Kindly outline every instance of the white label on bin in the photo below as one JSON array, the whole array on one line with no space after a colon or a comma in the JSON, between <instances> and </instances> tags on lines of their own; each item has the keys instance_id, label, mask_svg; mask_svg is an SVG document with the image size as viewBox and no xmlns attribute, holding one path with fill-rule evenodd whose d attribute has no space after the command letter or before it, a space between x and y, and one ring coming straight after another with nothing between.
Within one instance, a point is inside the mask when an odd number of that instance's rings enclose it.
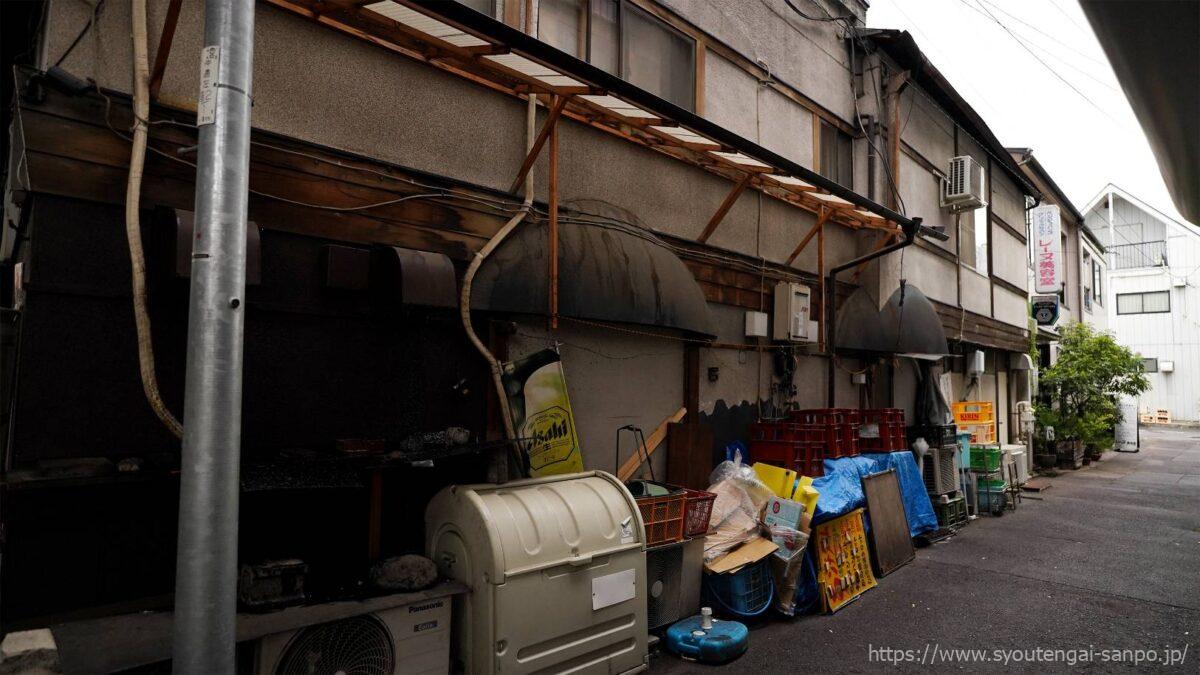
<instances>
[{"instance_id":1,"label":"white label on bin","mask_svg":"<svg viewBox=\"0 0 1200 675\"><path fill-rule=\"evenodd\" d=\"M632 543L635 539L633 531L632 517L628 517L620 523L621 536L620 537L620 543L625 544Z\"/></svg>"},{"instance_id":2,"label":"white label on bin","mask_svg":"<svg viewBox=\"0 0 1200 675\"><path fill-rule=\"evenodd\" d=\"M598 610L633 599L636 595L636 569L630 569L595 578L592 582L592 604L593 610Z\"/></svg>"}]
</instances>

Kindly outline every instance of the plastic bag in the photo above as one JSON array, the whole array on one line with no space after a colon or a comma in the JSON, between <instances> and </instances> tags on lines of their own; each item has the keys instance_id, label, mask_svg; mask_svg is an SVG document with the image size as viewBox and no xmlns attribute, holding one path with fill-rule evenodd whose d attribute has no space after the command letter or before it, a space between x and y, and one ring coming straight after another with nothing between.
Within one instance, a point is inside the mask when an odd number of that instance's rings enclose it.
<instances>
[{"instance_id":1,"label":"plastic bag","mask_svg":"<svg viewBox=\"0 0 1200 675\"><path fill-rule=\"evenodd\" d=\"M717 495L713 503L710 518L710 529L705 539L705 560L710 561L757 536L760 528L759 517L765 504L772 494L769 488L761 481L750 467L742 464L740 453L735 453L734 459L721 462L710 475L711 482L708 491Z\"/></svg>"},{"instance_id":2,"label":"plastic bag","mask_svg":"<svg viewBox=\"0 0 1200 675\"><path fill-rule=\"evenodd\" d=\"M774 526L769 528L777 544L781 538L789 541L785 551L783 546L771 556L770 563L775 591L774 603L776 610L787 616L794 616L796 591L804 565L806 547L809 540L809 535L801 531L782 526Z\"/></svg>"}]
</instances>

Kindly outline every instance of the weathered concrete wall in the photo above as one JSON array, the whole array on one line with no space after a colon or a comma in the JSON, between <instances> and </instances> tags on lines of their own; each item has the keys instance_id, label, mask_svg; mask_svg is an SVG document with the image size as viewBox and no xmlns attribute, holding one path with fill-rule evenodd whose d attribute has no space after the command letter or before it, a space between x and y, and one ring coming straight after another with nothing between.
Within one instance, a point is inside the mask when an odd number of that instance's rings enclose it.
<instances>
[{"instance_id":1,"label":"weathered concrete wall","mask_svg":"<svg viewBox=\"0 0 1200 675\"><path fill-rule=\"evenodd\" d=\"M1000 225L993 223L992 231L993 237L993 275L1020 287L1024 287L1027 278L1028 256L1026 245L1006 231Z\"/></svg>"},{"instance_id":2,"label":"weathered concrete wall","mask_svg":"<svg viewBox=\"0 0 1200 675\"><path fill-rule=\"evenodd\" d=\"M766 0L762 2L723 2L711 0L662 0L663 4L752 61L758 62L776 77L803 92L818 103L849 123L853 120L853 102L849 95L849 55L838 35L839 28L834 23L806 21L793 13L782 0Z\"/></svg>"},{"instance_id":3,"label":"weathered concrete wall","mask_svg":"<svg viewBox=\"0 0 1200 675\"><path fill-rule=\"evenodd\" d=\"M640 427L647 436L666 418L681 407L683 399L683 343L656 338L631 335L586 326L562 324L551 336L542 320L529 319L518 321L518 333L510 339L510 358L520 358L558 344L586 468L613 471L616 430L628 423ZM661 452L652 457L656 474L661 478L666 476L666 452ZM627 434L622 440L621 462L633 454L635 446Z\"/></svg>"},{"instance_id":4,"label":"weathered concrete wall","mask_svg":"<svg viewBox=\"0 0 1200 675\"><path fill-rule=\"evenodd\" d=\"M1023 328L1027 326L1029 313L1028 306L1028 298L1022 294L1017 294L998 286L994 286L995 318L1000 321Z\"/></svg>"}]
</instances>

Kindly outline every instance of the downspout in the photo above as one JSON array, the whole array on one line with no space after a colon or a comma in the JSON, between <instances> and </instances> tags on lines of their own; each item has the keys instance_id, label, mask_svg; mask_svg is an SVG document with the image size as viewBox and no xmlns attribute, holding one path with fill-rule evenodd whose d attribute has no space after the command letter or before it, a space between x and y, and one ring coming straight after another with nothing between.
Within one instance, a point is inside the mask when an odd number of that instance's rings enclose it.
<instances>
[{"instance_id":1,"label":"downspout","mask_svg":"<svg viewBox=\"0 0 1200 675\"><path fill-rule=\"evenodd\" d=\"M826 328L826 341L829 358L827 384L827 407L835 407L836 343L836 278L839 273L914 244L918 233L927 234L943 240L949 239L946 234L921 226L921 217L914 217L903 230L905 236L901 240L867 254L857 257L832 268L827 277L825 300L827 307L828 324Z\"/></svg>"},{"instance_id":2,"label":"downspout","mask_svg":"<svg viewBox=\"0 0 1200 675\"><path fill-rule=\"evenodd\" d=\"M513 442L517 437L513 424L508 398L502 380L502 365L478 336L473 327L470 314L472 285L474 277L484 261L512 232L527 216L531 210L533 199L533 171L526 173L524 184L524 199L521 207L488 241L475 255L464 275L460 297L460 317L467 336L476 349L489 365L494 386L500 407L506 438ZM537 103L532 93L528 98L526 126L526 152L531 151L535 135Z\"/></svg>"}]
</instances>

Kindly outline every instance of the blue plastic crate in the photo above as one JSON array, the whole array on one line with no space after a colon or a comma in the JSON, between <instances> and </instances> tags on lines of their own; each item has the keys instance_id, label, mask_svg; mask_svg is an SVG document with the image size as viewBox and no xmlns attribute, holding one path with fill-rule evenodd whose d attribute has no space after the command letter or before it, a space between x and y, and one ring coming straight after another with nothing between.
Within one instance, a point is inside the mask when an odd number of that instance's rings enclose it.
<instances>
[{"instance_id":1,"label":"blue plastic crate","mask_svg":"<svg viewBox=\"0 0 1200 675\"><path fill-rule=\"evenodd\" d=\"M720 574L706 574L704 578L705 593L713 606L723 614L746 618L751 618L764 613L770 606L775 592L767 558L746 566L736 573Z\"/></svg>"}]
</instances>

